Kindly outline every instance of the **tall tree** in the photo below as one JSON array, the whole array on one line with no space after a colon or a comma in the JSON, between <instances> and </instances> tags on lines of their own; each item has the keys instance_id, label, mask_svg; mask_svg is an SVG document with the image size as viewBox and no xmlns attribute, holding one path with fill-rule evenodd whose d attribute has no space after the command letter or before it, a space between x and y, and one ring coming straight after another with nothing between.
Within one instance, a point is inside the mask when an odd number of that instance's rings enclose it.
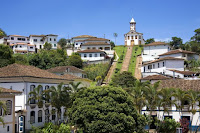
<instances>
[{"instance_id":1,"label":"tall tree","mask_svg":"<svg viewBox=\"0 0 200 133\"><path fill-rule=\"evenodd\" d=\"M67 40L65 38L61 38L58 42L58 43L63 50L67 45Z\"/></svg>"},{"instance_id":2,"label":"tall tree","mask_svg":"<svg viewBox=\"0 0 200 133\"><path fill-rule=\"evenodd\" d=\"M152 43L155 42L154 38L150 38L146 40L145 43L146 44Z\"/></svg>"},{"instance_id":3,"label":"tall tree","mask_svg":"<svg viewBox=\"0 0 200 133\"><path fill-rule=\"evenodd\" d=\"M8 35L4 32L6 31L3 31L0 27L0 38L7 36Z\"/></svg>"},{"instance_id":4,"label":"tall tree","mask_svg":"<svg viewBox=\"0 0 200 133\"><path fill-rule=\"evenodd\" d=\"M113 33L113 35L115 38L115 46L116 44L116 39L118 36L118 34L117 33Z\"/></svg>"},{"instance_id":5,"label":"tall tree","mask_svg":"<svg viewBox=\"0 0 200 133\"><path fill-rule=\"evenodd\" d=\"M146 123L145 117L137 112L135 109L133 104L129 96L123 89L114 87L104 86L105 87L100 87L88 88L78 93L74 102L72 106L69 110L69 116L71 123L77 126L79 127L77 128L83 129L85 133L131 133L135 132L140 133L146 132L144 130L144 126Z\"/></svg>"},{"instance_id":6,"label":"tall tree","mask_svg":"<svg viewBox=\"0 0 200 133\"><path fill-rule=\"evenodd\" d=\"M192 37L191 38L192 41L195 41L199 43L200 41L200 28L199 28L194 31L195 33L196 34Z\"/></svg>"},{"instance_id":7,"label":"tall tree","mask_svg":"<svg viewBox=\"0 0 200 133\"><path fill-rule=\"evenodd\" d=\"M172 41L170 41L170 46L174 49L178 49L182 44L182 39L178 37L172 37Z\"/></svg>"},{"instance_id":8,"label":"tall tree","mask_svg":"<svg viewBox=\"0 0 200 133\"><path fill-rule=\"evenodd\" d=\"M64 107L68 108L71 103L70 96L70 89L69 87L65 87L64 84L65 83L59 83L61 84L57 85L57 87L52 86L52 88L51 86L49 90L50 94L50 104L55 107L57 111L56 110L57 114L57 124L61 117L61 108Z\"/></svg>"},{"instance_id":9,"label":"tall tree","mask_svg":"<svg viewBox=\"0 0 200 133\"><path fill-rule=\"evenodd\" d=\"M110 42L111 48L112 50L115 46L115 43L112 41Z\"/></svg>"},{"instance_id":10,"label":"tall tree","mask_svg":"<svg viewBox=\"0 0 200 133\"><path fill-rule=\"evenodd\" d=\"M52 44L47 42L44 44L44 49L46 50L50 50L52 48Z\"/></svg>"},{"instance_id":11,"label":"tall tree","mask_svg":"<svg viewBox=\"0 0 200 133\"><path fill-rule=\"evenodd\" d=\"M6 66L15 62L14 58L13 57L13 53L12 49L9 48L9 46L1 44L0 45L0 67L2 67Z\"/></svg>"},{"instance_id":12,"label":"tall tree","mask_svg":"<svg viewBox=\"0 0 200 133\"><path fill-rule=\"evenodd\" d=\"M142 109L145 105L146 104L146 100L144 94L145 89L149 84L149 82L141 82L138 80L136 80L135 85L134 87L127 88L125 89L131 97L135 107L136 107L136 108L139 114L140 112L141 114Z\"/></svg>"}]
</instances>

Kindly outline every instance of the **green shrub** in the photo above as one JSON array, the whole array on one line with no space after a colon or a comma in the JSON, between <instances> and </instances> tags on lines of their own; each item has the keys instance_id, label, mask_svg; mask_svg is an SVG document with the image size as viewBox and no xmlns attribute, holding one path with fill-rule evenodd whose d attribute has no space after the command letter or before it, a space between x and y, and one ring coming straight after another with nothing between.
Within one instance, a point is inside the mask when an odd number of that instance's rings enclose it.
<instances>
[{"instance_id":1,"label":"green shrub","mask_svg":"<svg viewBox=\"0 0 200 133\"><path fill-rule=\"evenodd\" d=\"M162 121L157 120L157 124L156 122L157 127L157 131L160 133L176 133L176 128L181 126L180 125L180 124L173 119L167 119L169 118L166 119Z\"/></svg>"}]
</instances>

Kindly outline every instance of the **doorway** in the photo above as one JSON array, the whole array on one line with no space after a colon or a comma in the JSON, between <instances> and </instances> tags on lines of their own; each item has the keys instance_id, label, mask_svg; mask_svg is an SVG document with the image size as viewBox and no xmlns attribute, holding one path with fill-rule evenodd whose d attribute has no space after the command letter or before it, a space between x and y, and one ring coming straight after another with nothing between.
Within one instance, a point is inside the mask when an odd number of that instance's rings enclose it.
<instances>
[{"instance_id":1,"label":"doorway","mask_svg":"<svg viewBox=\"0 0 200 133\"><path fill-rule=\"evenodd\" d=\"M134 44L134 40L131 40L131 46L135 45Z\"/></svg>"}]
</instances>

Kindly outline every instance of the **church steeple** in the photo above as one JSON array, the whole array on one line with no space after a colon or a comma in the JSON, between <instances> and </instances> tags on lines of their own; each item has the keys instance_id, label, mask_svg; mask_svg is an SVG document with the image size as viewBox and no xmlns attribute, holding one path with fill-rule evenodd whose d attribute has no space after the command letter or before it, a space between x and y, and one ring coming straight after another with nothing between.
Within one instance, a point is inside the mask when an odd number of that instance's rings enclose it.
<instances>
[{"instance_id":1,"label":"church steeple","mask_svg":"<svg viewBox=\"0 0 200 133\"><path fill-rule=\"evenodd\" d=\"M130 22L130 30L132 31L136 31L136 23L133 17Z\"/></svg>"}]
</instances>

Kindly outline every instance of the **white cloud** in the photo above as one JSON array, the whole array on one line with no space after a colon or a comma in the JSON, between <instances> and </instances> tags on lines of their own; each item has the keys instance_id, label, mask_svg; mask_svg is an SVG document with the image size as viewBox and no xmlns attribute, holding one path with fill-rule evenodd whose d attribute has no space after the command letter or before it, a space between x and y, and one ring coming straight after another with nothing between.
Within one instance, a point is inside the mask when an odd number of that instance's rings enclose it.
<instances>
[{"instance_id":1,"label":"white cloud","mask_svg":"<svg viewBox=\"0 0 200 133\"><path fill-rule=\"evenodd\" d=\"M155 38L156 43L157 41L166 42L170 42L171 40L171 38Z\"/></svg>"}]
</instances>

